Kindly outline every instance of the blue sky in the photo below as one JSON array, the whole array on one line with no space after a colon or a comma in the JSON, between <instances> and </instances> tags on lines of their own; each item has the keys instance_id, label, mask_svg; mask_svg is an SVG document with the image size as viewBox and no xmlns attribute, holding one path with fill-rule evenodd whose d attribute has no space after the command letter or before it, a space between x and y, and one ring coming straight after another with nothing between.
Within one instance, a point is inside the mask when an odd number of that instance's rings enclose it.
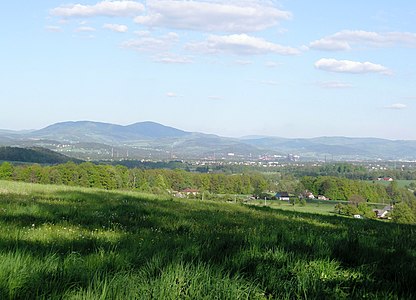
<instances>
[{"instance_id":1,"label":"blue sky","mask_svg":"<svg viewBox=\"0 0 416 300\"><path fill-rule=\"evenodd\" d=\"M325 0L231 1L92 1L88 0L62 1L43 0L39 1L9 1L2 4L0 33L2 38L0 103L2 108L1 129L38 129L56 122L86 120L115 123L125 125L142 121L153 121L185 130L217 134L225 136L266 135L286 137L346 136L357 137L378 137L392 139L416 139L416 2L405 0L331 1Z\"/></svg>"}]
</instances>

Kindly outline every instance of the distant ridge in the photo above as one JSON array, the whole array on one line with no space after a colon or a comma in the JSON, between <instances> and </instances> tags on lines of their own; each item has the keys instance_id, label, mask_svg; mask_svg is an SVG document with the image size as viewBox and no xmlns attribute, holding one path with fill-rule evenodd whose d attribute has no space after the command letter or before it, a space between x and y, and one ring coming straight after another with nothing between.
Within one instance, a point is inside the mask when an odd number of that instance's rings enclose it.
<instances>
[{"instance_id":1,"label":"distant ridge","mask_svg":"<svg viewBox=\"0 0 416 300\"><path fill-rule=\"evenodd\" d=\"M390 140L378 138L363 138L339 137L295 138L297 139L271 137L264 138L246 139L244 142L262 149L278 149L283 152L299 154L305 156L321 156L328 155L343 159L416 159L416 141L400 140Z\"/></svg>"},{"instance_id":2,"label":"distant ridge","mask_svg":"<svg viewBox=\"0 0 416 300\"><path fill-rule=\"evenodd\" d=\"M67 122L57 123L31 133L30 136L55 140L63 140L81 142L113 143L135 141L133 140L151 139L166 138L181 137L191 133L170 127L153 122L140 122L125 126L107 123L87 121L77 121L75 122Z\"/></svg>"},{"instance_id":3,"label":"distant ridge","mask_svg":"<svg viewBox=\"0 0 416 300\"><path fill-rule=\"evenodd\" d=\"M247 136L240 138L229 138L216 135L185 131L154 122L146 121L123 126L109 123L86 121L70 121L53 124L42 129L28 132L17 132L0 130L0 145L17 146L40 146L55 150L62 150L64 145L66 153L87 159L100 157L107 159L117 158L120 153L124 153L125 157L130 159L133 155L137 158L163 159L172 158L216 158L221 157L225 159L249 159L259 157L279 158L290 157L290 154L299 155L302 159L313 160L322 160L328 158L336 160L416 160L416 141L406 140L391 140L376 138L331 137L301 138L287 138L263 136ZM66 144L70 144L72 151L68 148Z\"/></svg>"},{"instance_id":4,"label":"distant ridge","mask_svg":"<svg viewBox=\"0 0 416 300\"><path fill-rule=\"evenodd\" d=\"M138 122L124 127L129 130L133 133L143 136L151 138L162 138L181 137L191 134L188 132L154 122L147 121L145 122Z\"/></svg>"}]
</instances>

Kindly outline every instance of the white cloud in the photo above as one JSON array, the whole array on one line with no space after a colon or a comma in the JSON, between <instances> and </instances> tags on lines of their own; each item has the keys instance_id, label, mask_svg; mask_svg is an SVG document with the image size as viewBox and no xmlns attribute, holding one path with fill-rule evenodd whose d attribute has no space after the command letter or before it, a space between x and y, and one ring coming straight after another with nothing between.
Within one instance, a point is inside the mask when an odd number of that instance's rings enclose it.
<instances>
[{"instance_id":1,"label":"white cloud","mask_svg":"<svg viewBox=\"0 0 416 300\"><path fill-rule=\"evenodd\" d=\"M171 98L175 98L180 96L173 92L169 92L165 94L167 95L166 96Z\"/></svg>"},{"instance_id":2,"label":"white cloud","mask_svg":"<svg viewBox=\"0 0 416 300\"><path fill-rule=\"evenodd\" d=\"M132 49L141 52L163 53L168 51L177 43L178 39L178 35L172 32L160 37L153 37L147 34L139 35L139 37L135 39L132 39L123 43L121 47Z\"/></svg>"},{"instance_id":3,"label":"white cloud","mask_svg":"<svg viewBox=\"0 0 416 300\"><path fill-rule=\"evenodd\" d=\"M416 47L416 34L408 32L389 32L381 33L358 30L345 30L312 42L308 45L313 49L332 51L339 51L350 50L355 45L361 45L371 47L386 47L401 46Z\"/></svg>"},{"instance_id":4,"label":"white cloud","mask_svg":"<svg viewBox=\"0 0 416 300\"><path fill-rule=\"evenodd\" d=\"M193 63L193 61L190 57L177 55L173 54L160 54L162 55L155 56L153 59L154 62L169 64L186 64Z\"/></svg>"},{"instance_id":5,"label":"white cloud","mask_svg":"<svg viewBox=\"0 0 416 300\"><path fill-rule=\"evenodd\" d=\"M407 108L407 105L400 103L395 103L388 106L386 106L383 108L390 109L399 110Z\"/></svg>"},{"instance_id":6,"label":"white cloud","mask_svg":"<svg viewBox=\"0 0 416 300\"><path fill-rule=\"evenodd\" d=\"M133 32L138 36L141 37L146 37L151 36L151 35L150 31L144 30L141 30Z\"/></svg>"},{"instance_id":7,"label":"white cloud","mask_svg":"<svg viewBox=\"0 0 416 300\"><path fill-rule=\"evenodd\" d=\"M389 69L382 65L376 64L369 62L360 62L345 60L339 60L333 59L323 58L315 62L315 68L322 70L331 72L348 73L358 74L369 73L380 73L386 75L390 75L393 73Z\"/></svg>"},{"instance_id":8,"label":"white cloud","mask_svg":"<svg viewBox=\"0 0 416 300\"><path fill-rule=\"evenodd\" d=\"M158 63L171 64L188 64L193 63L193 59L189 56L172 53L179 40L179 35L173 32L168 33L164 35L156 37L151 35L151 32L147 31L139 31L135 32L138 37L124 42L121 46L125 48L134 50L139 52L143 52L150 53L153 61Z\"/></svg>"},{"instance_id":9,"label":"white cloud","mask_svg":"<svg viewBox=\"0 0 416 300\"><path fill-rule=\"evenodd\" d=\"M310 43L310 48L319 50L334 51L341 51L350 50L351 48L350 44L348 42L344 41L333 40L327 39L324 38Z\"/></svg>"},{"instance_id":10,"label":"white cloud","mask_svg":"<svg viewBox=\"0 0 416 300\"><path fill-rule=\"evenodd\" d=\"M104 24L103 27L105 29L107 29L115 32L124 33L128 31L128 27L126 25L116 24Z\"/></svg>"},{"instance_id":11,"label":"white cloud","mask_svg":"<svg viewBox=\"0 0 416 300\"><path fill-rule=\"evenodd\" d=\"M144 5L138 2L134 1L110 1L106 0L106 1L99 2L93 5L71 4L71 5L62 6L52 9L50 12L51 15L68 18L71 17L91 17L98 16L121 17L131 17L135 16L144 11Z\"/></svg>"},{"instance_id":12,"label":"white cloud","mask_svg":"<svg viewBox=\"0 0 416 300\"><path fill-rule=\"evenodd\" d=\"M342 89L354 87L349 83L337 81L323 81L317 83L320 87L328 89Z\"/></svg>"},{"instance_id":13,"label":"white cloud","mask_svg":"<svg viewBox=\"0 0 416 300\"><path fill-rule=\"evenodd\" d=\"M235 34L226 36L210 35L204 42L190 43L186 45L186 49L198 52L214 54L222 53L226 53L242 55L246 55L267 54L272 53L284 55L295 55L300 54L300 50L290 47L283 46L269 42L261 38L250 36L246 34Z\"/></svg>"},{"instance_id":14,"label":"white cloud","mask_svg":"<svg viewBox=\"0 0 416 300\"><path fill-rule=\"evenodd\" d=\"M96 29L92 27L86 26L81 26L75 29L76 32L92 32L96 31Z\"/></svg>"},{"instance_id":15,"label":"white cloud","mask_svg":"<svg viewBox=\"0 0 416 300\"><path fill-rule=\"evenodd\" d=\"M246 32L259 31L277 25L280 21L291 19L291 12L280 10L270 3L263 1L193 1L171 0L148 0L146 3L146 15L136 17L135 22L144 25L158 27L164 27L202 31L239 32Z\"/></svg>"}]
</instances>

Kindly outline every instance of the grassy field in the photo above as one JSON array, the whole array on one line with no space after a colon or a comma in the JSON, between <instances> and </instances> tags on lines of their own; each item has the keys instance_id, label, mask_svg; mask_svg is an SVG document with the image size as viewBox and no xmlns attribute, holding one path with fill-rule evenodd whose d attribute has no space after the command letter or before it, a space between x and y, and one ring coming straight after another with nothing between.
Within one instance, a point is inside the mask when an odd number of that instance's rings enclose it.
<instances>
[{"instance_id":1,"label":"grassy field","mask_svg":"<svg viewBox=\"0 0 416 300\"><path fill-rule=\"evenodd\" d=\"M395 180L395 181L400 188L404 188L413 182L414 184L416 181L416 180ZM376 180L374 181L368 181L369 183L380 184L384 186L387 186L391 184L391 182L387 181L379 180L381 181Z\"/></svg>"},{"instance_id":2,"label":"grassy field","mask_svg":"<svg viewBox=\"0 0 416 300\"><path fill-rule=\"evenodd\" d=\"M335 215L337 214L334 208L337 203L348 204L348 201L321 200L318 200L308 200L305 206L299 204L293 205L286 201L274 200L266 200L266 206L275 209L290 211L295 212L308 213L330 215ZM260 206L265 206L265 200L252 200L246 204ZM380 204L372 203L371 202L370 207L375 208L382 208L387 204L378 203Z\"/></svg>"},{"instance_id":3,"label":"grassy field","mask_svg":"<svg viewBox=\"0 0 416 300\"><path fill-rule=\"evenodd\" d=\"M348 299L355 298L378 299L414 299L416 295L416 226L391 224L370 220L357 220L321 214L314 214L243 205L236 203L221 203L212 201L167 199L131 192L109 192L100 190L26 184L0 181L0 299L317 299Z\"/></svg>"}]
</instances>

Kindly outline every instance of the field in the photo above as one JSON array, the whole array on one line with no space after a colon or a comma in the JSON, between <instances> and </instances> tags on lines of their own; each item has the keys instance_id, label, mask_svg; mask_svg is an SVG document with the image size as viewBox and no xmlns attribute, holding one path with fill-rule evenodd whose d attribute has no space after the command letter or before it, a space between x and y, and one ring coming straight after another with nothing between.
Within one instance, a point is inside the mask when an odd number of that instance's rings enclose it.
<instances>
[{"instance_id":1,"label":"field","mask_svg":"<svg viewBox=\"0 0 416 300\"><path fill-rule=\"evenodd\" d=\"M307 200L305 207L299 204L293 205L287 201L273 200L266 200L266 206L274 209L285 210L294 212L307 213L319 214L330 215L336 215L334 207L338 203L348 204L348 201L323 200L318 200ZM248 205L264 206L264 200L253 200L247 203ZM369 203L370 207L375 208L382 208L387 204L377 203Z\"/></svg>"},{"instance_id":2,"label":"field","mask_svg":"<svg viewBox=\"0 0 416 300\"><path fill-rule=\"evenodd\" d=\"M413 182L414 184L416 181L414 180L395 180L395 181L400 188L404 188ZM381 181L376 180L374 181L366 181L370 183L380 184L384 186L387 186L391 184L391 182L387 181L379 180Z\"/></svg>"},{"instance_id":3,"label":"field","mask_svg":"<svg viewBox=\"0 0 416 300\"><path fill-rule=\"evenodd\" d=\"M414 299L416 295L416 226L400 225L370 220L358 220L335 216L211 201L170 199L132 192L110 192L102 190L39 185L0 181L0 299L316 299L348 299L355 298L378 299Z\"/></svg>"}]
</instances>

